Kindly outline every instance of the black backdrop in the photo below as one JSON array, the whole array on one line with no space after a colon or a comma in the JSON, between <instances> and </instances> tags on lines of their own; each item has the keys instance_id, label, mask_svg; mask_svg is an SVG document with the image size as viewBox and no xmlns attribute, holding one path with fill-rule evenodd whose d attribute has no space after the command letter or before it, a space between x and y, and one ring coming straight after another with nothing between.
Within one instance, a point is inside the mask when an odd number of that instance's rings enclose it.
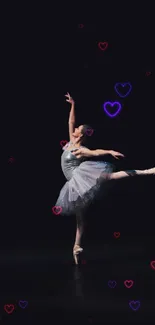
<instances>
[{"instance_id":1,"label":"black backdrop","mask_svg":"<svg viewBox=\"0 0 155 325\"><path fill-rule=\"evenodd\" d=\"M55 204L61 188L66 181L61 171L60 160L62 151L60 141L68 139L68 124L69 106L65 101L64 96L67 91L71 93L76 103L77 124L89 123L95 131L91 145L95 148L112 149L124 153L126 158L117 165L118 170L135 168L140 169L153 167L155 162L154 145L154 45L153 34L154 26L150 6L137 8L114 5L104 8L102 13L87 20L87 15L80 16L74 8L71 15L71 10L62 18L63 14L56 11L55 18L52 10L37 8L30 9L27 16L23 9L19 15L11 13L11 7L7 10L3 26L3 53L4 57L2 61L4 70L2 92L4 99L1 109L2 136L1 140L4 150L2 155L3 167L2 171L4 179L2 184L4 197L2 204L4 208L1 219L1 239L3 247L7 247L35 245L65 245L66 242L73 243L75 232L75 218L56 216L52 213L52 208ZM111 240L114 231L120 231L124 240L129 237L130 241L138 238L146 241L154 236L154 180L152 176L144 178L126 179L118 183L106 198L103 205L93 207L87 216L87 240L93 242ZM119 115L112 119L103 113L102 104L106 101L119 101L122 105L122 110ZM130 82L132 86L132 91L125 99L121 98L116 94L114 87L117 82ZM98 42L108 41L108 47L106 51L101 51L98 47ZM8 160L13 156L15 160L12 164ZM152 72L148 77L145 72ZM83 29L78 25L83 24Z\"/></svg>"}]
</instances>

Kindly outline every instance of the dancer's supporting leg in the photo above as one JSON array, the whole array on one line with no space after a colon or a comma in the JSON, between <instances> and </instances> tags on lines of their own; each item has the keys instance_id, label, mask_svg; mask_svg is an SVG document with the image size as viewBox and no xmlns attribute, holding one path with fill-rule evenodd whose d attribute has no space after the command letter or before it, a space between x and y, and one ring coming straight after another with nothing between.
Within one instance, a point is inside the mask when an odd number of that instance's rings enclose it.
<instances>
[{"instance_id":1,"label":"dancer's supporting leg","mask_svg":"<svg viewBox=\"0 0 155 325\"><path fill-rule=\"evenodd\" d=\"M79 212L79 210L76 214L77 226L75 242L73 249L73 253L74 259L76 264L78 264L79 260L78 259L79 254L84 250L80 247L81 243L82 237L84 230L84 212Z\"/></svg>"},{"instance_id":2,"label":"dancer's supporting leg","mask_svg":"<svg viewBox=\"0 0 155 325\"><path fill-rule=\"evenodd\" d=\"M76 232L75 245L81 246L79 245L81 245L81 241L84 230L84 212L77 212L76 214L77 228Z\"/></svg>"},{"instance_id":3,"label":"dancer's supporting leg","mask_svg":"<svg viewBox=\"0 0 155 325\"><path fill-rule=\"evenodd\" d=\"M119 179L124 178L129 176L144 175L151 175L155 174L155 167L153 168L152 168L144 170L135 170L125 171L115 172L111 174L110 175L110 179Z\"/></svg>"}]
</instances>

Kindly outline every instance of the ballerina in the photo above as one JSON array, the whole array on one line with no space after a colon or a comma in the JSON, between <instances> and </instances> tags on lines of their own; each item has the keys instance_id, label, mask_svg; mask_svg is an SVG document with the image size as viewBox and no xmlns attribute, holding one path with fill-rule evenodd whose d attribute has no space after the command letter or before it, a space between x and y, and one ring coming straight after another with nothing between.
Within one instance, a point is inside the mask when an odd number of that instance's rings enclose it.
<instances>
[{"instance_id":1,"label":"ballerina","mask_svg":"<svg viewBox=\"0 0 155 325\"><path fill-rule=\"evenodd\" d=\"M144 170L138 170L114 172L115 167L107 161L94 161L95 156L96 157L107 155L111 155L116 159L125 157L122 153L111 150L105 150L101 149L91 150L84 146L87 136L87 130L91 127L87 125L81 125L75 129L75 102L68 92L66 96L67 97L66 101L70 103L71 107L68 124L69 126L69 135L70 141L63 148L64 151L61 157L61 164L62 170L67 180L67 181L61 190L55 206L61 206L63 215L76 215L77 225L75 241L73 249L73 256L76 264L80 263L79 262L80 253L84 250L81 246L81 241L84 230L84 222L86 210L89 205L98 195L103 193L103 189L107 190L105 185L107 181L114 180L136 175L151 175L155 174L155 168L152 168ZM94 157L92 162L89 158Z\"/></svg>"}]
</instances>

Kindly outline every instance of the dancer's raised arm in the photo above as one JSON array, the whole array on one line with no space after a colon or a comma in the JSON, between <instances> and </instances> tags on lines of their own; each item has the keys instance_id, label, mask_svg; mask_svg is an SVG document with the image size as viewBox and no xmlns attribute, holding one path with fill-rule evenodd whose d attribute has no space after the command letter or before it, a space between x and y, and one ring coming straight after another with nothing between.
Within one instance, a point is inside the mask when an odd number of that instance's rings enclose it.
<instances>
[{"instance_id":1,"label":"dancer's raised arm","mask_svg":"<svg viewBox=\"0 0 155 325\"><path fill-rule=\"evenodd\" d=\"M74 141L74 138L73 133L75 129L75 103L73 99L72 98L68 92L65 96L68 98L65 100L71 104L71 108L70 111L68 124L69 126L69 135L70 141Z\"/></svg>"}]
</instances>

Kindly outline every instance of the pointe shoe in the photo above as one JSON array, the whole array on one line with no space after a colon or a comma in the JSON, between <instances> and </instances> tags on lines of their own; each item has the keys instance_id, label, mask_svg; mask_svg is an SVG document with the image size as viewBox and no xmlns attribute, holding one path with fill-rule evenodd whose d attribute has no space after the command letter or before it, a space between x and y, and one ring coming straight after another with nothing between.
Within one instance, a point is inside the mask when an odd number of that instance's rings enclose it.
<instances>
[{"instance_id":1,"label":"pointe shoe","mask_svg":"<svg viewBox=\"0 0 155 325\"><path fill-rule=\"evenodd\" d=\"M73 255L75 262L76 265L80 264L79 263L79 256L83 251L83 247L82 249L79 245L75 245L73 249Z\"/></svg>"},{"instance_id":2,"label":"pointe shoe","mask_svg":"<svg viewBox=\"0 0 155 325\"><path fill-rule=\"evenodd\" d=\"M153 168L147 169L146 172L148 175L155 175L155 167Z\"/></svg>"}]
</instances>

